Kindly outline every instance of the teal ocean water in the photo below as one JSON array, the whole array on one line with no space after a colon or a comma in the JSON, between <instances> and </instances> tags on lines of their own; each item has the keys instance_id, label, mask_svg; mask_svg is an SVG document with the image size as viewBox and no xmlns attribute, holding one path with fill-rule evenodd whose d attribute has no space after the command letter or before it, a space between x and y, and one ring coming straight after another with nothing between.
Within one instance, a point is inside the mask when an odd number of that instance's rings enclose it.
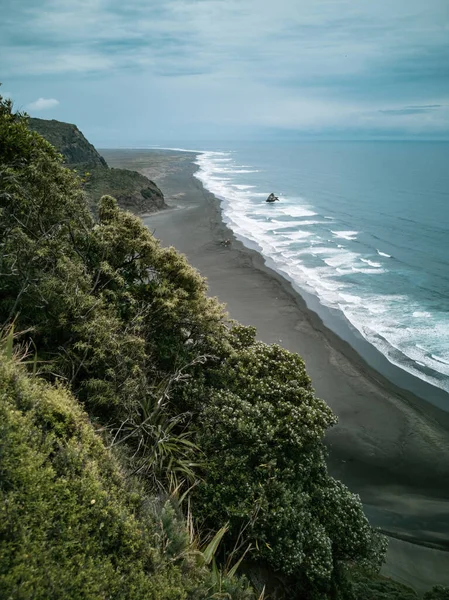
<instances>
[{"instance_id":1,"label":"teal ocean water","mask_svg":"<svg viewBox=\"0 0 449 600\"><path fill-rule=\"evenodd\" d=\"M290 280L328 325L349 341L356 340L373 348L408 377L407 387L413 390L418 379L440 390L449 391L449 142L287 142L275 144L267 143L208 146L197 157L198 171L196 175L208 189L221 199L224 219L243 242L262 253L269 265ZM280 201L269 205L264 201L271 191L280 197Z\"/></svg>"}]
</instances>

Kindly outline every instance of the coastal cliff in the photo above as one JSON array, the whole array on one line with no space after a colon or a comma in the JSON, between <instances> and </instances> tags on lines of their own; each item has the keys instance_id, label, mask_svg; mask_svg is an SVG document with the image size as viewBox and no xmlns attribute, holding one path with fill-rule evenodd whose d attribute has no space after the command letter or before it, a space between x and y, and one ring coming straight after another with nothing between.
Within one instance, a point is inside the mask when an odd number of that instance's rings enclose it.
<instances>
[{"instance_id":1,"label":"coastal cliff","mask_svg":"<svg viewBox=\"0 0 449 600\"><path fill-rule=\"evenodd\" d=\"M73 167L82 165L86 168L93 168L98 167L107 169L108 165L104 159L97 151L93 145L88 141L76 125L55 120L48 120L37 118L30 118L28 122L30 129L38 133L48 141L64 156L65 161L68 166Z\"/></svg>"},{"instance_id":2,"label":"coastal cliff","mask_svg":"<svg viewBox=\"0 0 449 600\"><path fill-rule=\"evenodd\" d=\"M137 214L154 212L162 209L167 208L163 194L156 184L141 174L133 170L109 168L105 160L85 137L76 125L58 121L30 118L28 122L30 129L38 133L48 141L63 155L67 166L78 173L83 179L83 187L93 210L102 195L107 194L114 196L117 200L120 207Z\"/></svg>"}]
</instances>

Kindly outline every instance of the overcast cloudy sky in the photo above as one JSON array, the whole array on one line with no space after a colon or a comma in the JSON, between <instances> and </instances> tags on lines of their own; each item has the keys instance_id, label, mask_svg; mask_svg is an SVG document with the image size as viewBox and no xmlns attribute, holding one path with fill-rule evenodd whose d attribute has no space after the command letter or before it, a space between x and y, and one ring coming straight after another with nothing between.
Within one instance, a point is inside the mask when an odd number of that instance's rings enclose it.
<instances>
[{"instance_id":1,"label":"overcast cloudy sky","mask_svg":"<svg viewBox=\"0 0 449 600\"><path fill-rule=\"evenodd\" d=\"M18 108L26 109L31 115L75 122L93 142L99 145L144 145L163 141L286 136L307 136L355 138L386 137L449 138L449 0L0 0L0 77L2 94L10 94Z\"/></svg>"}]
</instances>

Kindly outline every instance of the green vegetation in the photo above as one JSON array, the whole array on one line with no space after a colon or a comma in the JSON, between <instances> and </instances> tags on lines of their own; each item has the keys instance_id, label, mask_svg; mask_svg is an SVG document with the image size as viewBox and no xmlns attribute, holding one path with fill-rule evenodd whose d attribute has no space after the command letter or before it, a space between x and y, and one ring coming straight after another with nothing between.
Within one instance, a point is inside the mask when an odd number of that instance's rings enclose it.
<instances>
[{"instance_id":1,"label":"green vegetation","mask_svg":"<svg viewBox=\"0 0 449 600\"><path fill-rule=\"evenodd\" d=\"M126 478L95 433L86 415L65 390L51 387L25 377L19 369L3 360L0 364L1 412L0 439L0 493L2 509L0 524L1 553L0 586L2 598L98 598L102 597L131 598L178 598L185 589L180 567L164 562L161 547L157 553L157 516L145 509L144 496L127 488Z\"/></svg>"},{"instance_id":2,"label":"green vegetation","mask_svg":"<svg viewBox=\"0 0 449 600\"><path fill-rule=\"evenodd\" d=\"M114 196L121 207L135 213L152 212L166 207L163 195L155 183L133 170L121 169L110 169L104 159L88 141L75 125L54 120L49 120L30 118L28 122L29 128L39 134L52 144L63 156L66 164L83 178L84 189L92 211L96 212L97 205L100 198L106 194Z\"/></svg>"},{"instance_id":3,"label":"green vegetation","mask_svg":"<svg viewBox=\"0 0 449 600\"><path fill-rule=\"evenodd\" d=\"M0 593L2 598L27 599L63 598L72 600L105 598L171 600L189 598L197 600L210 598L219 588L206 566L211 551L207 546L202 553L190 539L175 501L148 497L142 485L128 476L95 431L87 415L72 396L61 386L51 386L36 378L28 378L16 360L9 359L4 351L0 353L0 497L2 509L0 521ZM244 580L223 576L222 587L234 590L234 598L249 600L254 597Z\"/></svg>"},{"instance_id":4,"label":"green vegetation","mask_svg":"<svg viewBox=\"0 0 449 600\"><path fill-rule=\"evenodd\" d=\"M284 598L331 599L374 598L386 541L369 526L359 498L327 473L323 435L336 421L329 407L315 395L301 358L275 345L256 342L254 329L230 322L217 300L209 298L205 281L174 248L164 249L136 217L120 209L112 196L102 197L96 219L90 213L80 179L63 165L61 156L42 137L29 130L25 117L13 112L11 103L0 98L0 325L5 333L0 375L2 422L0 490L7 508L0 516L3 545L0 596L16 598L228 598L235 600L253 599L262 592L263 583L256 593L235 573L255 563L263 567L268 592L272 574L284 585ZM31 353L29 376L12 355L12 322L20 345ZM399 599L398 586L383 584L384 597Z\"/></svg>"},{"instance_id":5,"label":"green vegetation","mask_svg":"<svg viewBox=\"0 0 449 600\"><path fill-rule=\"evenodd\" d=\"M98 167L108 168L105 160L87 140L81 132L75 125L54 120L48 120L36 118L29 118L28 123L30 129L38 133L48 141L64 156L66 162L68 166L83 165L87 168Z\"/></svg>"},{"instance_id":6,"label":"green vegetation","mask_svg":"<svg viewBox=\"0 0 449 600\"><path fill-rule=\"evenodd\" d=\"M441 586L435 586L431 591L427 592L424 596L424 600L449 600L449 588Z\"/></svg>"},{"instance_id":7,"label":"green vegetation","mask_svg":"<svg viewBox=\"0 0 449 600\"><path fill-rule=\"evenodd\" d=\"M98 168L89 170L89 175L86 179L85 186L85 190L89 198L94 202L99 200L103 195L110 195L117 199L119 206L123 209L136 213L152 212L166 207L163 195L155 183L151 181L143 175L135 171L115 168L109 169L103 169Z\"/></svg>"},{"instance_id":8,"label":"green vegetation","mask_svg":"<svg viewBox=\"0 0 449 600\"><path fill-rule=\"evenodd\" d=\"M195 440L207 457L203 480L194 493L198 513L208 525L229 519L234 538L249 523L245 533L255 549L252 555L299 582L306 582L306 590L310 598L315 589L318 598L333 590L334 577L343 564L366 561L374 569L381 564L383 555L383 539L372 531L363 513L359 498L350 493L348 489L327 474L323 441L325 430L337 421L328 406L316 397L301 358L275 345L271 346L255 341L255 329L237 326L228 333L229 351L223 354L217 366L203 367L204 384L198 389L198 376L183 392L188 398L191 387L193 400L200 399L201 405L196 409L201 419Z\"/></svg>"},{"instance_id":9,"label":"green vegetation","mask_svg":"<svg viewBox=\"0 0 449 600\"><path fill-rule=\"evenodd\" d=\"M356 570L351 573L351 577L354 597L361 600L417 600L418 596L414 591L407 587L388 578L379 576L375 576Z\"/></svg>"}]
</instances>

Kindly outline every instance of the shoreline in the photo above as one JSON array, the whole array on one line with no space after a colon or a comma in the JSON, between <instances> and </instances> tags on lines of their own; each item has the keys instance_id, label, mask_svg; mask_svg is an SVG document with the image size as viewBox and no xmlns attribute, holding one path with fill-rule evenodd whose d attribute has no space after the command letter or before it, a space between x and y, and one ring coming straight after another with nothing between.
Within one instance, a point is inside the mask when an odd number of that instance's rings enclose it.
<instances>
[{"instance_id":1,"label":"shoreline","mask_svg":"<svg viewBox=\"0 0 449 600\"><path fill-rule=\"evenodd\" d=\"M240 242L248 248L262 255L266 267L275 272L288 281L296 293L305 301L307 308L317 314L324 325L341 339L349 343L352 348L368 365L402 390L406 390L449 413L449 378L437 369L412 359L389 339L372 330L370 339L366 337L360 328L366 318L353 322L344 309L326 302L326 296L322 300L315 286L292 274L285 260L278 261L272 254L270 243L268 251L257 235L252 234L251 218L245 212L244 226L240 226L239 220L235 218L239 211L238 203L246 201L242 198L234 198L233 187L247 187L215 183L216 177L213 162L208 156L214 152L207 152L196 155L195 161L199 168L194 175L220 202L222 219ZM262 194L263 199L257 200L261 213L267 216L265 201L266 195ZM306 206L306 212L320 210L314 206ZM225 159L216 160L232 160L228 151ZM304 206L299 205L300 211L304 210ZM276 224L279 216L276 212ZM253 221L256 228L258 221ZM353 290L349 293L360 293ZM219 174L221 162L218 166Z\"/></svg>"},{"instance_id":2,"label":"shoreline","mask_svg":"<svg viewBox=\"0 0 449 600\"><path fill-rule=\"evenodd\" d=\"M325 307L320 302L313 294L304 290L285 272L278 268L273 260L263 255L255 242L234 233L224 219L223 221L227 228L231 231L233 236L249 251L254 252L262 258L263 268L272 276L280 277L281 284L287 283L287 289L303 302L302 308L318 317L319 326L329 338L329 333L337 337L340 343L347 343L347 348L345 352L350 360L354 362L359 361L364 368L371 371L371 376L376 379L380 379L395 387L398 393L409 397L418 402L426 402L449 414L449 393L425 380L418 377L407 371L397 364L392 362L372 344L362 336L358 330L338 310ZM221 199L217 197L217 201L221 203Z\"/></svg>"},{"instance_id":3,"label":"shoreline","mask_svg":"<svg viewBox=\"0 0 449 600\"><path fill-rule=\"evenodd\" d=\"M339 424L328 432L326 442L329 449L328 465L330 473L360 495L371 523L392 535L385 573L422 591L438 583L449 584L449 555L438 548L449 549L449 489L442 489L442 483L449 480L449 414L397 386L370 367L351 346L326 327L318 315L307 307L306 302L284 277L266 265L263 256L240 243L222 220L219 199L209 193L193 175L196 170L193 160L196 154L171 151L149 150L145 151L107 151L106 161L126 167L130 164L161 185L169 205L175 204L179 210L167 210L144 217L144 221L164 245L174 245L208 280L210 293L226 304L232 318L257 327L259 339L268 343L277 343L303 356L317 394L327 402L339 418ZM225 239L233 240L228 248L220 244Z\"/></svg>"},{"instance_id":4,"label":"shoreline","mask_svg":"<svg viewBox=\"0 0 449 600\"><path fill-rule=\"evenodd\" d=\"M293 294L299 297L304 304L305 309L317 316L320 328L325 330L327 336L331 334L337 337L340 343L345 342L348 346L346 353L349 359L355 362L359 361L363 367L370 371L373 378L381 379L396 388L398 394L408 396L418 402L426 402L430 404L444 412L449 413L449 393L427 381L422 379L393 362L364 337L340 311L326 307L311 293L304 290L285 272L278 268L273 260L263 255L256 243L233 232L234 237L243 244L246 249L254 252L262 257L264 269L273 276L279 276L282 282L286 281ZM225 221L225 225L232 231ZM218 197L217 201L222 202Z\"/></svg>"}]
</instances>

